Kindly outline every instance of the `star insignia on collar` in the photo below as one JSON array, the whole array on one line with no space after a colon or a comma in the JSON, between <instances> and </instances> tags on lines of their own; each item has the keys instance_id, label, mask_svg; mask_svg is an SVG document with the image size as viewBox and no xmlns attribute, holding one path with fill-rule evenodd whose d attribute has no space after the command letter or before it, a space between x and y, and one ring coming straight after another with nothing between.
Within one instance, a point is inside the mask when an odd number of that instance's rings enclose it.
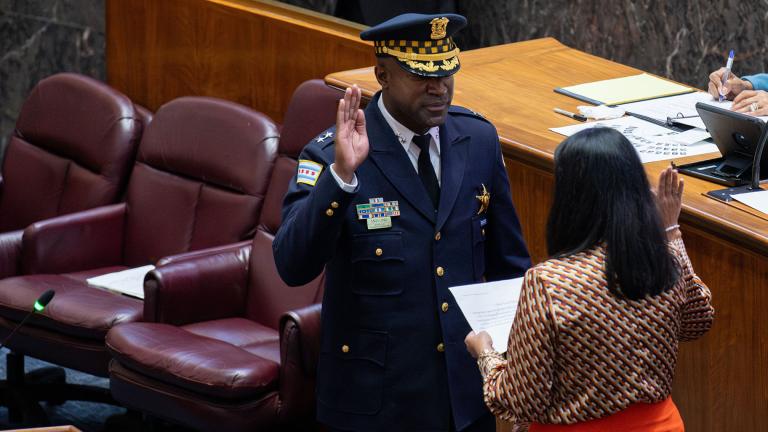
<instances>
[{"instance_id":1,"label":"star insignia on collar","mask_svg":"<svg viewBox=\"0 0 768 432\"><path fill-rule=\"evenodd\" d=\"M333 136L333 133L329 131L324 134L320 136L319 135L315 142L321 143L326 139L327 139Z\"/></svg>"},{"instance_id":2,"label":"star insignia on collar","mask_svg":"<svg viewBox=\"0 0 768 432\"><path fill-rule=\"evenodd\" d=\"M485 117L480 113L476 111L467 109L471 112L471 113L480 118L485 119Z\"/></svg>"},{"instance_id":3,"label":"star insignia on collar","mask_svg":"<svg viewBox=\"0 0 768 432\"><path fill-rule=\"evenodd\" d=\"M481 184L482 188L482 191L480 195L476 195L475 197L480 203L480 207L477 214L481 214L487 211L490 201L490 194L487 190L486 186L483 184Z\"/></svg>"}]
</instances>

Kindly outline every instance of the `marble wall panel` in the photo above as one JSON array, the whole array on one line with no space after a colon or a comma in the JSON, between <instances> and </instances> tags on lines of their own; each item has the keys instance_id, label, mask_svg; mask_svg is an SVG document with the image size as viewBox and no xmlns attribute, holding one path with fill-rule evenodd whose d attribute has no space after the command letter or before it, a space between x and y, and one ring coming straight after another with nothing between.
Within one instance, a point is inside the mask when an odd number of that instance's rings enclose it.
<instances>
[{"instance_id":1,"label":"marble wall panel","mask_svg":"<svg viewBox=\"0 0 768 432\"><path fill-rule=\"evenodd\" d=\"M675 1L643 0L507 0L501 1L459 0L461 11L471 19L465 36L467 45L477 47L547 36L552 36L569 46L702 88L706 85L709 72L724 65L729 49L736 50L735 73L746 74L764 71L768 57L768 46L765 42L765 36L768 31L768 0L719 0L711 1L697 0Z\"/></svg>"},{"instance_id":2,"label":"marble wall panel","mask_svg":"<svg viewBox=\"0 0 768 432\"><path fill-rule=\"evenodd\" d=\"M49 75L60 72L75 72L85 74L101 80L105 80L104 0L0 0L0 155L3 154L8 135L12 132L21 105L36 83Z\"/></svg>"},{"instance_id":3,"label":"marble wall panel","mask_svg":"<svg viewBox=\"0 0 768 432\"><path fill-rule=\"evenodd\" d=\"M554 37L569 46L603 57L699 87L705 87L709 72L724 65L729 49L737 51L734 72L741 75L760 72L768 67L768 46L765 42L765 36L768 31L768 0L683 0L679 1L645 0L455 0L458 12L468 17L470 24L457 39L464 50L548 36ZM327 12L332 11L338 0L282 0L286 2ZM391 3L408 4L408 1L390 0ZM377 0L359 0L363 3Z\"/></svg>"}]
</instances>

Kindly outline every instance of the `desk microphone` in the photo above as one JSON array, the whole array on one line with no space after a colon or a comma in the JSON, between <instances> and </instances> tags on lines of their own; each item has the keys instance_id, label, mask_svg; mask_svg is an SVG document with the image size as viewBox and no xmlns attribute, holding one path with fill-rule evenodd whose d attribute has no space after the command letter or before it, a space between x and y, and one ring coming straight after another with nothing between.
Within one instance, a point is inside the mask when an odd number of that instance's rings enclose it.
<instances>
[{"instance_id":1,"label":"desk microphone","mask_svg":"<svg viewBox=\"0 0 768 432\"><path fill-rule=\"evenodd\" d=\"M41 313L49 303L55 295L55 291L53 289L49 289L42 294L35 302L32 309L24 318L0 344L0 348L4 347L6 343L27 320L31 316L35 313Z\"/></svg>"}]
</instances>

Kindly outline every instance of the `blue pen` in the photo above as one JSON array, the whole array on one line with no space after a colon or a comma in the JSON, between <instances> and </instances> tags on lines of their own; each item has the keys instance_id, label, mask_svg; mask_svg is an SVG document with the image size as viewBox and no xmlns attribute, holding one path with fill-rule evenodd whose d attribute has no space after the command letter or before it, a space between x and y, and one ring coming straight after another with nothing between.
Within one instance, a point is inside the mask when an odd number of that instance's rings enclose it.
<instances>
[{"instance_id":1,"label":"blue pen","mask_svg":"<svg viewBox=\"0 0 768 432\"><path fill-rule=\"evenodd\" d=\"M726 69L723 74L720 92L719 102L723 102L724 98L724 94L722 92L724 89L730 74L734 58L734 51L730 49L730 51L726 66Z\"/></svg>"}]
</instances>

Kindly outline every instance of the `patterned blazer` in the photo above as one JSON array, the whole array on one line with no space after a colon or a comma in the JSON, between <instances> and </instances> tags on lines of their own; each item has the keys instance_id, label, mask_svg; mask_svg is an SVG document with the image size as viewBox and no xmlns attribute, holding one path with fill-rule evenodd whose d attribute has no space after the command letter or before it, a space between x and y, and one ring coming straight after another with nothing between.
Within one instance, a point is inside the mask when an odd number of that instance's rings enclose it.
<instances>
[{"instance_id":1,"label":"patterned blazer","mask_svg":"<svg viewBox=\"0 0 768 432\"><path fill-rule=\"evenodd\" d=\"M603 245L568 257L549 260L532 268L526 273L516 317L511 330L506 357L496 353L483 353L478 361L484 380L484 395L486 403L494 414L501 419L517 423L532 422L558 424L568 424L605 417L638 402L652 403L664 400L671 392L679 342L697 339L711 327L714 315L710 291L695 274L688 259L682 239L678 238L669 244L681 266L683 275L674 287L660 295L633 301L617 297L608 290L604 270L605 251Z\"/></svg>"}]
</instances>

